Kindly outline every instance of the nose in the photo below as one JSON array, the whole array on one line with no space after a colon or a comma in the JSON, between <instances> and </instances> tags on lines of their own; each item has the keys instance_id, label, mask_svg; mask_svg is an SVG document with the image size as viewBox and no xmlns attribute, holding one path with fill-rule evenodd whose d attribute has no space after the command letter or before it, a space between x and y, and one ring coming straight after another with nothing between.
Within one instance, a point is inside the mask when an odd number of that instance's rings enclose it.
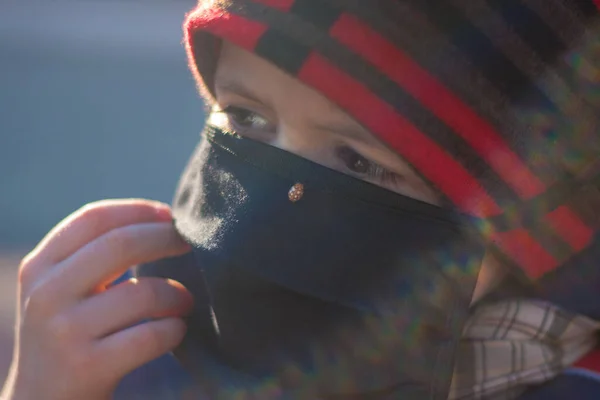
<instances>
[{"instance_id":1,"label":"nose","mask_svg":"<svg viewBox=\"0 0 600 400\"><path fill-rule=\"evenodd\" d=\"M292 125L281 124L278 128L277 133L269 144L273 146L289 152L312 161L326 166L330 163L327 154L327 140L322 133L312 132L308 129Z\"/></svg>"}]
</instances>

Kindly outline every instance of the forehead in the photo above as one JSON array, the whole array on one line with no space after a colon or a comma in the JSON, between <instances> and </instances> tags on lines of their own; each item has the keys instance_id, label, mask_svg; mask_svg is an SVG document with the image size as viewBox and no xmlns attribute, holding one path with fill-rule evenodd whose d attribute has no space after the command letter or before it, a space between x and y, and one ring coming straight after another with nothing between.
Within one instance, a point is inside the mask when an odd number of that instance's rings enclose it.
<instances>
[{"instance_id":1,"label":"forehead","mask_svg":"<svg viewBox=\"0 0 600 400\"><path fill-rule=\"evenodd\" d=\"M215 85L218 95L220 90L236 89L237 92L244 91L261 98L261 100L275 103L280 106L291 106L302 109L309 109L323 113L327 113L352 120L346 113L320 93L287 74L267 61L248 51L224 41L222 47L218 61L215 78Z\"/></svg>"},{"instance_id":2,"label":"forehead","mask_svg":"<svg viewBox=\"0 0 600 400\"><path fill-rule=\"evenodd\" d=\"M304 84L299 80L290 76L267 61L254 54L228 42L223 42L215 77L215 88L218 100L233 95L239 96L265 107L276 114L278 118L293 120L301 124L303 128L310 128L321 131L333 132L378 147L386 147L365 128L343 110L316 90Z\"/></svg>"}]
</instances>

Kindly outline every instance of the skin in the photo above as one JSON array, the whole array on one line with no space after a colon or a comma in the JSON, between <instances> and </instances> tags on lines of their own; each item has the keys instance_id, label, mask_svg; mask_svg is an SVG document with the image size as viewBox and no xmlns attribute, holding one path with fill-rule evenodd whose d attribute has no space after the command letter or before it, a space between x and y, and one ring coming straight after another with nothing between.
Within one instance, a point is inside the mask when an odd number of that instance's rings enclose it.
<instances>
[{"instance_id":1,"label":"skin","mask_svg":"<svg viewBox=\"0 0 600 400\"><path fill-rule=\"evenodd\" d=\"M267 143L325 166L404 195L439 206L439 200L434 190L412 170L406 162L341 109L318 92L296 80L261 58L228 42L223 42L215 77L215 98L210 119L213 124L234 130L238 133ZM473 297L473 303L490 291L504 276L505 270L495 258L487 254L484 260Z\"/></svg>"}]
</instances>

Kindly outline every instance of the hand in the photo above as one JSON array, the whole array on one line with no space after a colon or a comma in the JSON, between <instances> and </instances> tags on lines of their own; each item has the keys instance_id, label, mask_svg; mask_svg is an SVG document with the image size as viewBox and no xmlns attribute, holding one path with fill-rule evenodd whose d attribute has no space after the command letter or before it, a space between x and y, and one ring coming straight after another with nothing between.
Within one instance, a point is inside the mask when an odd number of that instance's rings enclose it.
<instances>
[{"instance_id":1,"label":"hand","mask_svg":"<svg viewBox=\"0 0 600 400\"><path fill-rule=\"evenodd\" d=\"M177 282L156 278L135 279L110 287L106 286L133 265L189 252L189 246L180 239L173 228L169 208L165 205L144 200L110 200L93 203L83 207L58 224L22 262L19 271L16 343L11 372L0 398L11 400L34 400L109 399L120 380L131 371L173 349L184 338L185 326L181 317L192 308L192 296Z\"/></svg>"}]
</instances>

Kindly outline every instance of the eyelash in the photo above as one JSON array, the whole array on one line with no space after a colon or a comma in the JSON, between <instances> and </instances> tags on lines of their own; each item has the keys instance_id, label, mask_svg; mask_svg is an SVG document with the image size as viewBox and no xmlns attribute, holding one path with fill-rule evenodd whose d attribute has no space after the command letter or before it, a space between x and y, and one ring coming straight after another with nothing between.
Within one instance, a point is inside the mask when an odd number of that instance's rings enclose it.
<instances>
[{"instance_id":1,"label":"eyelash","mask_svg":"<svg viewBox=\"0 0 600 400\"><path fill-rule=\"evenodd\" d=\"M231 129L241 134L248 134L258 129L264 129L262 128L249 128L244 125L241 120L249 117L254 118L258 117L268 122L267 119L261 116L257 113L247 109L240 107L232 106L228 106L223 108L223 109L215 112L225 114Z\"/></svg>"},{"instance_id":2,"label":"eyelash","mask_svg":"<svg viewBox=\"0 0 600 400\"><path fill-rule=\"evenodd\" d=\"M403 181L403 177L386 169L378 164L365 157L350 147L342 144L335 149L335 154L338 159L342 161L347 172L359 178L376 182L388 186L399 184ZM244 108L235 106L226 106L220 110L212 111L215 113L221 113L226 115L228 120L229 128L242 135L255 136L251 132L262 128L249 128L247 127L239 120L257 116L267 121L267 119L254 112Z\"/></svg>"},{"instance_id":3,"label":"eyelash","mask_svg":"<svg viewBox=\"0 0 600 400\"><path fill-rule=\"evenodd\" d=\"M371 180L386 185L392 185L399 184L404 180L401 176L388 170L376 163L363 156L350 147L346 146L339 146L335 151L337 157L342 160L347 170L354 175L360 178Z\"/></svg>"}]
</instances>

